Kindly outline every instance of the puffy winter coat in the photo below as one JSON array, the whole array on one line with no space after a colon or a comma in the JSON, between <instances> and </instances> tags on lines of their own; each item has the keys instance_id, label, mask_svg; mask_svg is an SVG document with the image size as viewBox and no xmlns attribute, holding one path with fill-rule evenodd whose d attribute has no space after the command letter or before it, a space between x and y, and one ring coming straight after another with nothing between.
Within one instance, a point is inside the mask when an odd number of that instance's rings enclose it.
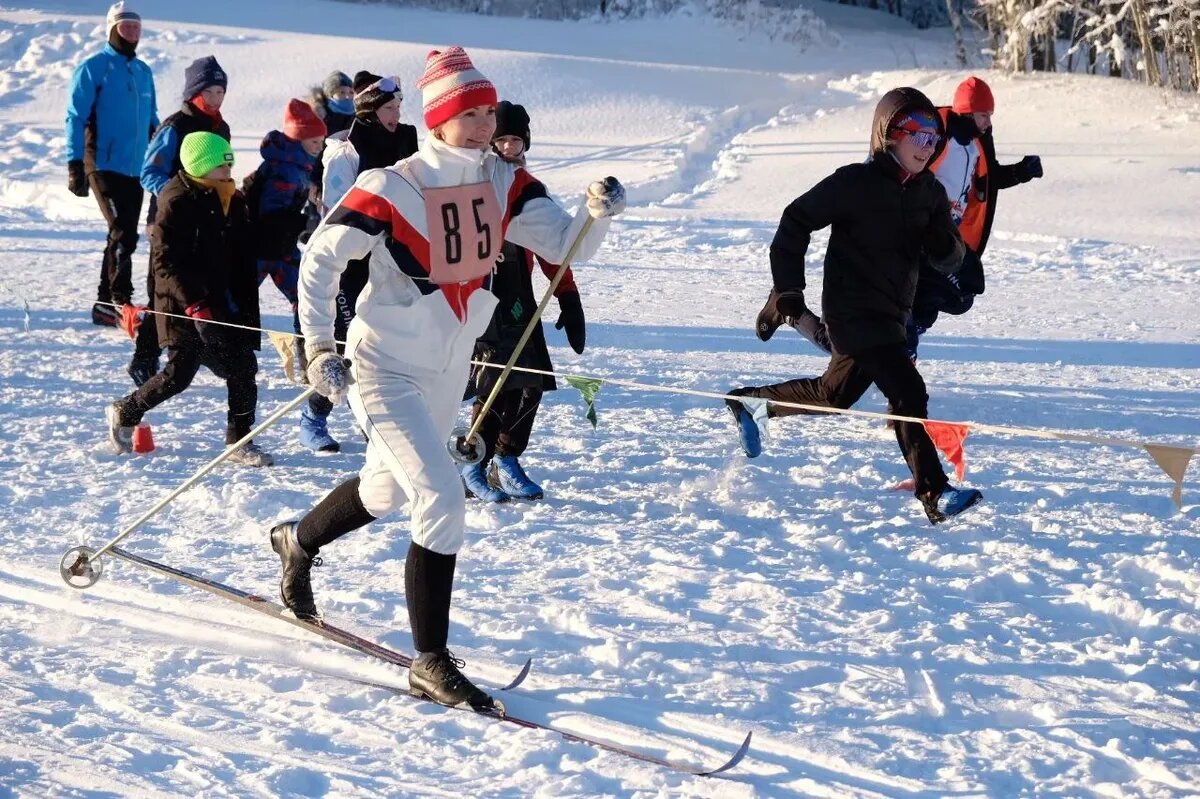
<instances>
[{"instance_id":1,"label":"puffy winter coat","mask_svg":"<svg viewBox=\"0 0 1200 799\"><path fill-rule=\"evenodd\" d=\"M140 174L140 181L144 189L157 196L166 185L182 168L179 152L182 139L192 132L212 132L231 142L231 132L228 124L221 118L211 116L200 111L189 101L185 101L180 110L171 115L159 126L150 142Z\"/></svg>"},{"instance_id":2,"label":"puffy winter coat","mask_svg":"<svg viewBox=\"0 0 1200 799\"><path fill-rule=\"evenodd\" d=\"M108 43L104 49L81 62L75 70L71 81L66 118L67 161L84 160L88 171L110 171L133 177L139 177L150 136L159 124L153 78L150 68L140 58L123 56Z\"/></svg>"},{"instance_id":3,"label":"puffy winter coat","mask_svg":"<svg viewBox=\"0 0 1200 799\"><path fill-rule=\"evenodd\" d=\"M245 191L248 201L252 203L248 213L252 222L256 258L266 260L283 260L295 254L299 235L305 226L304 206L308 198L315 158L307 153L300 141L287 138L281 131L271 131L264 138L259 149L263 160L252 176L247 178Z\"/></svg>"},{"instance_id":4,"label":"puffy winter coat","mask_svg":"<svg viewBox=\"0 0 1200 799\"><path fill-rule=\"evenodd\" d=\"M256 328L260 326L257 269L249 244L245 201L240 192L233 196L227 215L223 211L216 191L199 184L180 171L159 193L157 222L148 230L152 242L151 266L154 276L154 310L183 316L188 306L207 301L215 319ZM160 344L165 347L198 346L198 338L192 320L159 315L156 319ZM262 337L259 332L221 328L223 338L258 349Z\"/></svg>"},{"instance_id":5,"label":"puffy winter coat","mask_svg":"<svg viewBox=\"0 0 1200 799\"><path fill-rule=\"evenodd\" d=\"M337 203L353 184L358 175L369 169L388 167L416 153L418 149L416 130L412 125L400 124L395 131L389 132L378 124L366 124L357 119L346 131L327 137L323 157L322 197L326 212Z\"/></svg>"},{"instance_id":6,"label":"puffy winter coat","mask_svg":"<svg viewBox=\"0 0 1200 799\"><path fill-rule=\"evenodd\" d=\"M935 115L935 110L924 95L912 88L890 91L878 106L872 133L872 156L869 161L842 167L787 206L771 246L770 257L775 290L804 289L804 258L813 232L832 225L825 261L822 312L835 352L849 355L880 345L906 342L905 325L911 312L922 256L927 256L936 268L951 273L960 267L964 250L943 187L928 170L909 176L887 150L887 131L891 120L920 109Z\"/></svg>"},{"instance_id":7,"label":"puffy winter coat","mask_svg":"<svg viewBox=\"0 0 1200 799\"><path fill-rule=\"evenodd\" d=\"M431 260L423 187L447 187L490 182L501 217L501 229L488 235L531 249L554 264L562 261L588 215L584 204L574 219L548 197L545 187L523 168L502 161L494 153L451 147L430 135L418 153L393 167L366 171L326 217L308 242L301 265L299 316L308 351L333 347L335 305L340 275L349 261L371 254L369 280L357 303L357 315L348 332L350 353L360 341L389 356L403 372L439 373L469 359L475 342L491 319L497 300L485 287L490 276L453 284L436 284L428 280ZM609 219L596 220L579 248L579 259L589 258L597 250L609 225Z\"/></svg>"}]
</instances>

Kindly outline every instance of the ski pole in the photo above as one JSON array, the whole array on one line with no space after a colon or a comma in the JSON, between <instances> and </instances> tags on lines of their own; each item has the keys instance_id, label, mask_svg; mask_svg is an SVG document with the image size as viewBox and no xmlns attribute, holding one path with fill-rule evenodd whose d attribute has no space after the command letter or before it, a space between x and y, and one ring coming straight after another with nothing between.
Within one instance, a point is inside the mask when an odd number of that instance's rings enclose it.
<instances>
[{"instance_id":1,"label":"ski pole","mask_svg":"<svg viewBox=\"0 0 1200 799\"><path fill-rule=\"evenodd\" d=\"M237 450L273 425L309 398L316 390L311 386L294 399L285 404L260 424L236 442L228 446L225 450L125 528L114 538L98 550L93 551L89 546L75 546L65 553L60 564L60 573L69 586L76 588L88 588L100 578L100 568L92 566L101 556L118 544L171 502L204 477ZM81 578L82 582L77 584L70 578ZM68 564L72 554L76 556L75 560Z\"/></svg>"},{"instance_id":2,"label":"ski pole","mask_svg":"<svg viewBox=\"0 0 1200 799\"><path fill-rule=\"evenodd\" d=\"M501 390L534 330L540 323L544 311L595 220L589 215L571 245L564 259L523 332L506 364L470 428L465 430L461 427L455 429L447 446L452 458L462 464L478 463L486 453L478 431Z\"/></svg>"}]
</instances>

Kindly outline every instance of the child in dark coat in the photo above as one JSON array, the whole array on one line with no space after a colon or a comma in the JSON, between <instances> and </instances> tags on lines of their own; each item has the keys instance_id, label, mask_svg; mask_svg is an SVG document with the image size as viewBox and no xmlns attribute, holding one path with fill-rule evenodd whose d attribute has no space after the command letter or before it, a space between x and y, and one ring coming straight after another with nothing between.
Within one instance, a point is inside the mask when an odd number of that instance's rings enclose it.
<instances>
[{"instance_id":1,"label":"child in dark coat","mask_svg":"<svg viewBox=\"0 0 1200 799\"><path fill-rule=\"evenodd\" d=\"M735 389L730 394L794 403L845 409L851 407L873 383L884 393L897 415L927 419L928 397L923 379L907 355L905 325L911 311L922 258L946 274L959 270L965 249L951 214L945 191L926 167L945 130L931 101L914 88L893 89L881 99L874 114L870 160L840 168L790 204L783 215L770 252L776 316L799 320L813 315L804 302L804 259L813 231L832 226L825 262L822 308L833 359L822 376L766 386ZM913 475L916 493L930 521L936 524L963 511L983 498L978 490L951 488L934 445L921 423L898 422L895 427L896 440ZM743 402L726 400L736 419L745 454L755 458L762 450L755 421ZM767 403L768 416L777 417L810 412Z\"/></svg>"},{"instance_id":2,"label":"child in dark coat","mask_svg":"<svg viewBox=\"0 0 1200 799\"><path fill-rule=\"evenodd\" d=\"M259 148L263 161L252 175L247 178L244 185L254 237L259 284L269 277L292 306L295 332L299 334L299 323L296 314L300 255L298 240L305 227L304 207L309 198L315 164L324 144L326 126L309 105L298 99L291 99L285 111L283 130L274 130L266 134Z\"/></svg>"},{"instance_id":3,"label":"child in dark coat","mask_svg":"<svg viewBox=\"0 0 1200 799\"><path fill-rule=\"evenodd\" d=\"M544 490L527 475L518 459L526 450L543 392L557 389L553 376L512 371L479 429L487 450L482 462L462 467L462 476L468 493L488 502L504 502L510 499L542 499ZM498 303L489 327L476 343L475 360L490 364L473 370L470 389L476 394L471 423L477 419L500 374L502 366L507 362L539 303L533 292L532 276L535 261L550 280L561 267L549 263L511 242L505 242L493 276L491 289ZM530 120L524 107L503 100L496 107L496 131L491 142L494 150L503 160L523 166L530 141ZM576 353L582 353L585 345L585 321L579 293L569 266L555 291L561 313L556 328L566 328L567 339ZM549 371L553 368L541 325L534 329L515 366Z\"/></svg>"},{"instance_id":4,"label":"child in dark coat","mask_svg":"<svg viewBox=\"0 0 1200 799\"><path fill-rule=\"evenodd\" d=\"M169 351L166 365L134 392L106 408L110 444L117 454L132 452L133 430L147 411L188 388L201 364L226 381L228 394L226 445L234 443L249 433L254 424L257 396L255 351L260 344L257 276L249 243L245 201L230 176L234 157L229 142L213 132L195 132L184 137L179 150L183 168L159 193L156 223L151 229L155 319L159 340ZM251 441L229 456L232 462L254 466L270 466L274 460ZM212 324L216 321L256 328L252 331Z\"/></svg>"}]
</instances>

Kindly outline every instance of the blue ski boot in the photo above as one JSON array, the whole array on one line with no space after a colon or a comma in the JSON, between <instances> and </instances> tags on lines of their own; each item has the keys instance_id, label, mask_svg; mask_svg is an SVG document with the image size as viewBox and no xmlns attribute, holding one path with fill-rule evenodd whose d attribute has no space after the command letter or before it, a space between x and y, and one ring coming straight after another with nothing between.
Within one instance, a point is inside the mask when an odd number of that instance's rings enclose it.
<instances>
[{"instance_id":1,"label":"blue ski boot","mask_svg":"<svg viewBox=\"0 0 1200 799\"><path fill-rule=\"evenodd\" d=\"M503 491L491 486L486 476L484 462L461 466L461 473L468 497L476 497L485 502L502 503L510 500L510 496Z\"/></svg>"},{"instance_id":2,"label":"blue ski boot","mask_svg":"<svg viewBox=\"0 0 1200 799\"><path fill-rule=\"evenodd\" d=\"M340 444L329 433L327 427L327 417L315 414L310 406L306 404L302 411L299 436L301 445L320 454L332 454L340 451Z\"/></svg>"},{"instance_id":3,"label":"blue ski boot","mask_svg":"<svg viewBox=\"0 0 1200 799\"><path fill-rule=\"evenodd\" d=\"M488 481L491 486L501 490L511 497L518 499L539 500L545 496L542 487L532 481L523 469L516 456L504 456L498 455L493 459L491 468L488 474Z\"/></svg>"},{"instance_id":4,"label":"blue ski boot","mask_svg":"<svg viewBox=\"0 0 1200 799\"><path fill-rule=\"evenodd\" d=\"M920 497L929 520L936 525L962 513L982 500L982 493L976 489L958 489L948 486L938 495L927 495Z\"/></svg>"},{"instance_id":5,"label":"blue ski boot","mask_svg":"<svg viewBox=\"0 0 1200 799\"><path fill-rule=\"evenodd\" d=\"M725 399L726 404L729 410L733 415L738 431L739 440L742 448L746 455L751 458L759 456L762 451L761 438L758 426L751 413L744 404L733 399ZM732 395L748 394L749 388L741 388L728 391Z\"/></svg>"}]
</instances>

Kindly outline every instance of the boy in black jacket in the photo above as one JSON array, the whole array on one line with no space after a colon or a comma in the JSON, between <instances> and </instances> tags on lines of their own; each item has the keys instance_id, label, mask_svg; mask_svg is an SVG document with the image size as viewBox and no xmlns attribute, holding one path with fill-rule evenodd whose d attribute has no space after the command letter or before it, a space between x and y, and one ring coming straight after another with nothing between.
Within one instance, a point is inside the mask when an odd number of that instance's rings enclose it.
<instances>
[{"instance_id":1,"label":"boy in black jacket","mask_svg":"<svg viewBox=\"0 0 1200 799\"><path fill-rule=\"evenodd\" d=\"M184 168L165 185L158 197L156 223L151 229L151 267L154 277L154 320L159 340L169 351L167 364L137 390L106 408L110 444L116 454L132 452L133 430L146 412L187 388L202 364L226 381L229 405L226 444L233 444L253 428L257 398L255 351L260 345L257 270L248 239L245 201L230 176L234 156L228 140L213 132L193 132L183 138L179 153ZM250 441L229 457L232 462L253 466L270 466L274 460ZM247 330L218 325L214 320L254 328Z\"/></svg>"},{"instance_id":2,"label":"boy in black jacket","mask_svg":"<svg viewBox=\"0 0 1200 799\"><path fill-rule=\"evenodd\" d=\"M926 168L944 129L933 105L921 92L909 87L888 91L875 109L869 161L842 167L787 206L770 249L776 315L800 321L813 315L804 302L804 260L812 232L833 225L826 256L822 304L825 326L833 357L823 376L767 386L735 389L731 394L785 402L846 409L852 406L873 382L884 393L897 415L926 419L928 398L922 377L906 353L905 326L911 311L922 257L942 272L954 273L960 266L965 248L951 216L945 191ZM951 488L936 450L922 424L901 422L895 425L896 439L914 477L915 492L935 525L977 503L983 497L977 490ZM762 451L757 427L745 404L728 399L747 456L755 457ZM787 416L808 411L768 404L768 416Z\"/></svg>"}]
</instances>

